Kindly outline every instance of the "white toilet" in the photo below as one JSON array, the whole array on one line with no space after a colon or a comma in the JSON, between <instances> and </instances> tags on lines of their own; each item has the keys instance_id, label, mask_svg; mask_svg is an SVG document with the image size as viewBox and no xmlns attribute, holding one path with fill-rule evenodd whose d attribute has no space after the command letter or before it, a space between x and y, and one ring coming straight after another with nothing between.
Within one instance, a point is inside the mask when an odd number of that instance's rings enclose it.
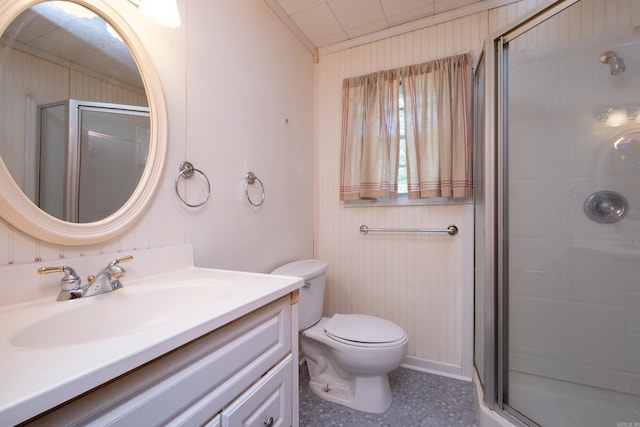
<instances>
[{"instance_id":1,"label":"white toilet","mask_svg":"<svg viewBox=\"0 0 640 427\"><path fill-rule=\"evenodd\" d=\"M310 386L313 392L323 399L365 412L378 413L385 412L391 404L392 398L387 373L399 367L406 354L409 337L401 327L390 321L373 316L354 314L336 314L330 318L322 317L324 300L325 274L328 267L328 262L317 260L303 260L290 263L276 269L272 274L302 277L306 285L300 289L299 310L299 327L302 350L306 357L310 376Z\"/></svg>"}]
</instances>

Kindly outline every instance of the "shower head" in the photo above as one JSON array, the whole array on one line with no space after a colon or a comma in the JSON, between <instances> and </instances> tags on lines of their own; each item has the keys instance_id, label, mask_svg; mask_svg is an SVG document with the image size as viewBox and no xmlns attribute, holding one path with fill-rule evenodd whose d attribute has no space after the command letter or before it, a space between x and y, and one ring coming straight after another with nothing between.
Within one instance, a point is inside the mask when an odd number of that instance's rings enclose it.
<instances>
[{"instance_id":1,"label":"shower head","mask_svg":"<svg viewBox=\"0 0 640 427\"><path fill-rule=\"evenodd\" d=\"M615 76L621 74L625 71L626 67L622 58L617 56L617 53L613 51L607 51L602 53L599 60L603 63L609 64L610 70L611 75Z\"/></svg>"}]
</instances>

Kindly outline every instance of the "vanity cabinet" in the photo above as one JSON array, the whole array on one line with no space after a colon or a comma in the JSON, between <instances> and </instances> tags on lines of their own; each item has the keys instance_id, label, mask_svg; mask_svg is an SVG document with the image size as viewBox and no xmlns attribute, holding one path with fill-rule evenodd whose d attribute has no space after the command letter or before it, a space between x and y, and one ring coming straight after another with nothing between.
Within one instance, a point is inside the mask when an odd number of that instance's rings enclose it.
<instances>
[{"instance_id":1,"label":"vanity cabinet","mask_svg":"<svg viewBox=\"0 0 640 427\"><path fill-rule=\"evenodd\" d=\"M286 426L297 425L297 352L297 320L296 291L262 307L105 384L30 421L29 425L73 425L152 426L167 425L202 426Z\"/></svg>"}]
</instances>

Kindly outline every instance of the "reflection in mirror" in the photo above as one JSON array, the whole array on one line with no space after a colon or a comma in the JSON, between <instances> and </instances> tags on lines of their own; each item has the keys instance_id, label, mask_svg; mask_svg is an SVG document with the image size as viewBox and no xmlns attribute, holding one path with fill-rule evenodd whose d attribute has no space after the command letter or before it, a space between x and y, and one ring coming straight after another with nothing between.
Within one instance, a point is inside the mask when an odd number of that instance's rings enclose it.
<instances>
[{"instance_id":1,"label":"reflection in mirror","mask_svg":"<svg viewBox=\"0 0 640 427\"><path fill-rule=\"evenodd\" d=\"M142 78L128 47L110 24L92 11L78 4L66 1L46 1L35 5L21 13L7 28L0 40L0 73L3 83L0 87L0 155L15 182L29 199L51 215L66 221L82 223L100 221L117 211L133 194L144 169L149 148L150 128L149 105Z\"/></svg>"},{"instance_id":2,"label":"reflection in mirror","mask_svg":"<svg viewBox=\"0 0 640 427\"><path fill-rule=\"evenodd\" d=\"M34 168L39 175L34 177L37 183L37 193L32 200L46 212L53 216L67 221L84 223L97 221L114 213L129 199L141 178L148 154L150 133L149 124L149 108L116 104L84 102L73 100L40 106L39 167Z\"/></svg>"}]
</instances>

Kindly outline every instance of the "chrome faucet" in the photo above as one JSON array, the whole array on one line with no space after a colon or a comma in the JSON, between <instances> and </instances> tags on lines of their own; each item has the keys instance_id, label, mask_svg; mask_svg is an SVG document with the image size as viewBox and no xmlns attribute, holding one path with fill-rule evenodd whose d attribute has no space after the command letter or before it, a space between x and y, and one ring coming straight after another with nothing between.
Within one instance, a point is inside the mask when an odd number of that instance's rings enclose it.
<instances>
[{"instance_id":1,"label":"chrome faucet","mask_svg":"<svg viewBox=\"0 0 640 427\"><path fill-rule=\"evenodd\" d=\"M83 296L87 297L113 291L123 287L123 286L119 279L125 275L127 271L119 264L121 263L133 260L133 256L129 255L128 256L112 260L109 264L94 276L88 276L89 283L87 286Z\"/></svg>"},{"instance_id":2,"label":"chrome faucet","mask_svg":"<svg viewBox=\"0 0 640 427\"><path fill-rule=\"evenodd\" d=\"M78 276L73 268L67 266L47 267L41 267L37 270L39 274L47 274L57 272L61 272L65 274L60 281L61 290L57 298L58 301L62 301L91 296L113 291L123 286L119 279L127 273L120 263L133 260L133 256L129 255L124 257L113 260L95 276L92 275L88 277L89 282L86 286L81 286L81 278Z\"/></svg>"},{"instance_id":3,"label":"chrome faucet","mask_svg":"<svg viewBox=\"0 0 640 427\"><path fill-rule=\"evenodd\" d=\"M60 281L60 286L61 290L57 298L58 301L61 301L79 298L83 296L83 291L81 287L81 278L78 276L73 268L66 266L60 266L56 267L41 267L36 271L40 274L47 274L57 272L61 272L65 274Z\"/></svg>"}]
</instances>

